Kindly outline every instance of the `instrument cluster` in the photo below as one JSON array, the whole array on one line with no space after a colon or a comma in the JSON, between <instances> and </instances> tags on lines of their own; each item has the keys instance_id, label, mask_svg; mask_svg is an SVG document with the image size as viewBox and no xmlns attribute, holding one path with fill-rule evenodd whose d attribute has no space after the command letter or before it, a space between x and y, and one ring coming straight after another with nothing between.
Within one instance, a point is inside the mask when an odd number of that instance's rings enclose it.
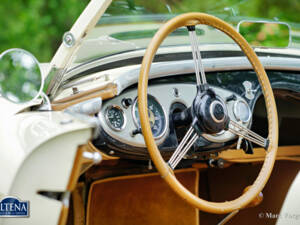
<instances>
[{"instance_id":1,"label":"instrument cluster","mask_svg":"<svg viewBox=\"0 0 300 225\"><path fill-rule=\"evenodd\" d=\"M141 130L138 110L137 95L137 89L130 89L125 91L120 95L105 102L99 115L102 129L109 137L119 143L125 144L128 146L140 147L144 148L145 145ZM190 107L196 94L196 86L193 84L157 84L155 85L150 85L148 89L148 113L153 135L158 145L162 145L169 135L171 124L169 124L172 105L179 103L186 108ZM247 102L240 96L228 90L218 87L212 87L219 97L223 99L226 105L230 118L246 126L249 126L252 118L252 112ZM236 136L228 131L224 131L212 135L208 134L202 135L206 140L212 142L223 143L234 139Z\"/></svg>"}]
</instances>

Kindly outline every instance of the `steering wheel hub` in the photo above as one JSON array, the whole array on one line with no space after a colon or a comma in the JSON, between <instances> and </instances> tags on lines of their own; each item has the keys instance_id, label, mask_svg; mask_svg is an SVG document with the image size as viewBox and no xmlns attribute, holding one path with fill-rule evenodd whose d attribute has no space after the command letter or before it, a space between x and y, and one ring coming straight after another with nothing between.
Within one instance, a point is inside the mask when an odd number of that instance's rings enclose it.
<instances>
[{"instance_id":1,"label":"steering wheel hub","mask_svg":"<svg viewBox=\"0 0 300 225\"><path fill-rule=\"evenodd\" d=\"M191 112L192 114L192 118L194 118L193 125L195 129L199 134L204 133L211 134L215 134L220 132L225 129L228 124L229 120L228 113L227 109L223 100L218 96L215 93L212 89L208 89L202 92L199 87L195 98L193 103Z\"/></svg>"}]
</instances>

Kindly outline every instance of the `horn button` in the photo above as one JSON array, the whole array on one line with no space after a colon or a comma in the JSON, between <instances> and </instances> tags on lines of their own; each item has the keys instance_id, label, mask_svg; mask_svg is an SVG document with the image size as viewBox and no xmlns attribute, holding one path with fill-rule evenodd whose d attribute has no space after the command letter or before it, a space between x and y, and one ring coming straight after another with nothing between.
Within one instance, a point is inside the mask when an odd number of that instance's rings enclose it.
<instances>
[{"instance_id":1,"label":"horn button","mask_svg":"<svg viewBox=\"0 0 300 225\"><path fill-rule=\"evenodd\" d=\"M215 121L213 122L219 123L224 121L225 117L225 110L223 105L220 101L217 100L213 101L210 105L210 114L212 118Z\"/></svg>"},{"instance_id":2,"label":"horn button","mask_svg":"<svg viewBox=\"0 0 300 225\"><path fill-rule=\"evenodd\" d=\"M201 133L214 134L218 133L225 129L229 123L229 119L227 109L225 104L223 100L218 96L215 93L212 89L208 89L204 91L198 90L195 98L192 105L192 110L191 110L193 118L193 125L197 132Z\"/></svg>"}]
</instances>

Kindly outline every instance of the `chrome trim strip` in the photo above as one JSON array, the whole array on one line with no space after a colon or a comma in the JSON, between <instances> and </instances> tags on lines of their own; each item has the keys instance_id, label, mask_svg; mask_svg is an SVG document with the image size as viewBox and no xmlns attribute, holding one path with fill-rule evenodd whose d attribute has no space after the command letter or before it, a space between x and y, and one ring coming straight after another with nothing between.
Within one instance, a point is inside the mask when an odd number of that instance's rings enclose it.
<instances>
[{"instance_id":1,"label":"chrome trim strip","mask_svg":"<svg viewBox=\"0 0 300 225\"><path fill-rule=\"evenodd\" d=\"M192 58L191 60L187 60L167 62L163 62L153 63L149 75L149 79L151 79L178 75L194 73L194 64ZM239 70L251 70L252 66L246 57L228 57L224 58L212 58L203 60L204 67L206 72L224 71ZM300 71L300 59L294 58L272 57L260 57L259 58L266 70L281 70L296 71ZM117 86L118 95L119 94L128 87L138 82L138 80L140 69L140 65L136 66L132 66L128 67L125 71L120 69L120 73L118 75L114 74L115 77L117 77L114 82Z\"/></svg>"},{"instance_id":2,"label":"chrome trim strip","mask_svg":"<svg viewBox=\"0 0 300 225\"><path fill-rule=\"evenodd\" d=\"M145 48L140 50L130 51L101 58L88 62L79 65L68 70L64 76L63 81L65 81L71 78L75 75L95 67L115 62L138 57L143 57L145 53ZM234 51L241 52L240 48L234 44L209 44L205 45L201 45L201 51L220 51L221 48L223 52L224 51ZM300 54L300 49L286 49L288 48L280 49L269 49L256 47L255 49L256 53L282 54L287 55L287 57L292 58L291 54L292 55L299 56ZM171 54L189 52L191 53L190 44L185 46L160 47L155 55ZM273 58L275 57L270 56ZM204 67L205 69L205 64Z\"/></svg>"}]
</instances>

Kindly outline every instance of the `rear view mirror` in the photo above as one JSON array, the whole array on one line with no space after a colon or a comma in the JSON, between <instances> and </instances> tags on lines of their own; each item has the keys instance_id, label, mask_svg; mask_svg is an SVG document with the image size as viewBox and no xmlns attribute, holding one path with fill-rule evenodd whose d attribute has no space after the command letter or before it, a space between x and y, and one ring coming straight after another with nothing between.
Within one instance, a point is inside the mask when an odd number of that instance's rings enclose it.
<instances>
[{"instance_id":1,"label":"rear view mirror","mask_svg":"<svg viewBox=\"0 0 300 225\"><path fill-rule=\"evenodd\" d=\"M35 57L30 53L24 50L20 49L11 49L4 52L0 55L0 90L1 96L12 102L17 103L25 103L35 99L39 96L42 90L43 80L39 64Z\"/></svg>"},{"instance_id":2,"label":"rear view mirror","mask_svg":"<svg viewBox=\"0 0 300 225\"><path fill-rule=\"evenodd\" d=\"M291 40L291 36L290 27L287 23L277 22L254 21L241 21L237 27L238 32L249 42L249 44L255 47L271 47L284 48L289 46Z\"/></svg>"}]
</instances>

